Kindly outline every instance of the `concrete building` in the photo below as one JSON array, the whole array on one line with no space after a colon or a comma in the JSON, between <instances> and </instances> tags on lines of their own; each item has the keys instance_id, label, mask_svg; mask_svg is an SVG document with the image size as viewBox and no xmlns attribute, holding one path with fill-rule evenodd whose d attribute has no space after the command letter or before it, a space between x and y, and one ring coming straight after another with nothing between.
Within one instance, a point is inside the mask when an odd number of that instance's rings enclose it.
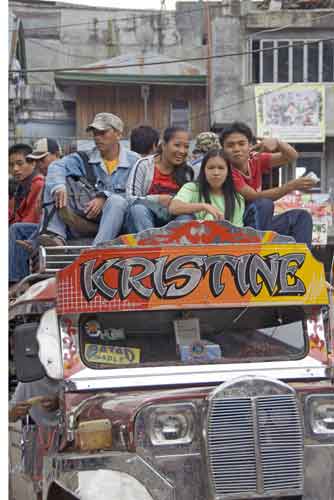
<instances>
[{"instance_id":1,"label":"concrete building","mask_svg":"<svg viewBox=\"0 0 334 500\"><path fill-rule=\"evenodd\" d=\"M27 69L42 69L27 76L31 98L17 125L17 135L31 140L45 134L62 139L63 144L72 141L81 130L76 130L78 86L62 82L60 77L68 67L79 70L88 65L118 57L128 60L145 58L152 53L166 57L185 59L203 76L207 72L208 90L207 95L202 94L201 114L208 112L208 123L217 127L237 119L247 121L257 133L261 132L259 116L264 113L256 107L255 93L270 94L281 86L282 101L295 98L297 90L306 103L309 94L318 98L316 117L322 122L318 130L301 125L295 136L289 136L289 142L296 144L301 156L298 164L286 172L288 177L306 170L314 170L321 179L321 190L326 191L334 182L334 76L334 47L332 38L334 33L334 12L331 0L260 0L224 0L220 2L177 2L175 11L154 11L110 9L71 5L65 3L16 0L10 4L10 10L21 20L25 36ZM289 125L296 110L292 106L282 114ZM309 111L305 115L305 120L313 121L315 114ZM214 54L211 60L192 60ZM137 106L143 107L142 97ZM129 67L129 76L134 72Z\"/></svg>"},{"instance_id":2,"label":"concrete building","mask_svg":"<svg viewBox=\"0 0 334 500\"><path fill-rule=\"evenodd\" d=\"M9 5L10 11L21 19L25 35L27 69L38 70L26 76L31 90L31 99L26 107L26 114L18 119L16 136L32 141L40 135L60 138L63 144L73 140L76 134L75 120L76 116L76 96L73 87L59 88L55 82L55 73L46 71L52 69L80 68L88 64L119 56L144 55L151 52L175 58L191 58L205 56L207 52L205 37L205 25L202 4L197 2L180 2L175 11L114 9L83 6L50 1L45 3L38 0L16 0ZM201 73L206 70L206 61L193 62Z\"/></svg>"},{"instance_id":3,"label":"concrete building","mask_svg":"<svg viewBox=\"0 0 334 500\"><path fill-rule=\"evenodd\" d=\"M229 12L226 8L223 16L212 19L212 54L241 54L213 59L212 63L210 83L211 89L211 123L218 128L236 119L246 121L257 133L283 133L289 132L289 142L294 144L300 153L300 158L294 167L286 171L282 180L312 170L321 178L321 191L327 191L331 186L334 190L334 54L334 8L305 9L306 1L258 2L230 0ZM333 4L319 1L313 1L313 7L329 6ZM266 94L258 100L257 109L255 94ZM261 126L261 119L272 126ZM314 97L314 110L309 100ZM297 110L298 99L302 102ZM297 122L299 118L303 115L303 121ZM282 114L282 124L278 113ZM290 101L295 101L289 107ZM285 107L282 113L284 101Z\"/></svg>"}]
</instances>

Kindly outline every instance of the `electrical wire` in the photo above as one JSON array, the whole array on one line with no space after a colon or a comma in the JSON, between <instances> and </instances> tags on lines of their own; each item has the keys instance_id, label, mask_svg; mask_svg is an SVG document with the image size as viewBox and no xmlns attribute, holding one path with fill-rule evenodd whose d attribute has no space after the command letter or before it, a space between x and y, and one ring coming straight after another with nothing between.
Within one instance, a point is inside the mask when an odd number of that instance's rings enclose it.
<instances>
[{"instance_id":1,"label":"electrical wire","mask_svg":"<svg viewBox=\"0 0 334 500\"><path fill-rule=\"evenodd\" d=\"M178 13L179 14L189 14L193 12L198 12L203 11L203 7L199 8L176 12L178 11L161 11L161 10L153 12L150 14L138 15L134 15L122 18L118 18L116 17L112 19L115 23L126 21L135 21L138 19L146 19L151 20L153 16L153 18L161 18L161 16L172 16L176 17ZM92 20L84 22L79 23L75 23L64 25L52 25L40 27L32 28L24 28L25 32L38 30L39 31L53 29L68 28L78 26L86 26L92 23L109 23L110 19L101 19L93 18ZM219 8L228 6L227 4L225 5L219 5ZM15 29L11 29L10 31L16 31ZM217 8L217 6L213 6L211 7ZM121 10L119 8L118 12ZM112 11L111 13L116 11Z\"/></svg>"},{"instance_id":2,"label":"electrical wire","mask_svg":"<svg viewBox=\"0 0 334 500\"><path fill-rule=\"evenodd\" d=\"M34 39L29 39L25 42L32 43L55 53L58 53L70 57L87 60L88 59L92 60L97 58L94 55L90 56L85 56L80 54L76 54L62 51L54 47L49 46L38 42ZM249 40L258 35L263 33L280 31L288 28L294 26L290 24L285 25L285 26L277 28L273 28L256 32L243 38ZM334 11L330 13L316 18L314 20L322 19L322 18L330 16L334 16ZM203 48L203 44L199 46L191 47L191 50L194 50L198 49ZM170 28L173 29L173 27Z\"/></svg>"},{"instance_id":3,"label":"electrical wire","mask_svg":"<svg viewBox=\"0 0 334 500\"><path fill-rule=\"evenodd\" d=\"M174 59L167 61L157 61L142 63L138 63L115 65L101 65L81 67L55 68L50 69L48 68L24 69L19 70L22 73L36 73L55 72L78 71L98 71L108 69L122 69L126 68L150 66L199 61L203 61L228 57L232 57L264 52L280 50L284 48L288 48L291 44L287 44L279 47L272 47L231 53L219 54L208 56L203 56L187 58ZM295 45L305 46L306 45L319 43L325 41L333 41L334 37L326 38L303 41L296 41ZM9 70L9 73L17 73L17 70Z\"/></svg>"},{"instance_id":4,"label":"electrical wire","mask_svg":"<svg viewBox=\"0 0 334 500\"><path fill-rule=\"evenodd\" d=\"M179 14L190 14L188 13L203 11L204 9L203 7L194 9L181 11L162 11L160 10L155 13L139 15L134 15L122 18L118 18L116 17L112 19L115 23L126 21L134 21L138 19L148 19L150 20L155 17L168 16L172 16L176 17L178 13ZM41 32L44 30L68 28L78 26L86 26L92 23L108 23L111 19L103 19L93 18L92 20L78 23L74 23L65 25L52 25L40 27L30 28L24 28L24 30L27 34L30 31L35 31L37 30ZM279 31L285 29L289 27L293 27L294 25L289 24L284 27L275 28L271 28L254 33L253 35L272 31ZM222 4L218 6L214 5L209 6L209 10L213 10L218 8L227 7L230 5L226 4ZM313 19L315 20L323 18L334 14L334 12L326 14ZM9 4L16 3L9 0ZM17 31L13 29L8 31L10 32ZM115 12L120 11L120 8Z\"/></svg>"},{"instance_id":5,"label":"electrical wire","mask_svg":"<svg viewBox=\"0 0 334 500\"><path fill-rule=\"evenodd\" d=\"M51 51L55 53L57 53L70 57L84 59L91 59L89 60L95 59L96 61L96 56L86 56L78 54L71 53L63 51L55 47L51 47L42 43L37 42L35 39L28 39L26 42L27 46L30 43L37 45L42 48L44 48ZM197 45L199 46L194 46L187 49L189 50L194 50L203 48L203 45Z\"/></svg>"},{"instance_id":6,"label":"electrical wire","mask_svg":"<svg viewBox=\"0 0 334 500\"><path fill-rule=\"evenodd\" d=\"M256 96L252 96L252 97L235 102L219 108L213 109L209 112L212 114L229 109L236 106L241 105L247 102L255 101L258 97ZM289 82L291 83L284 84L279 87L276 87L276 88L262 93L260 97L279 91L279 90L288 88L292 86L298 85L298 83L294 82ZM199 118L208 115L208 112L202 112L200 113L195 115L191 115L191 121ZM278 85L276 84L272 83L274 84L272 85Z\"/></svg>"},{"instance_id":7,"label":"electrical wire","mask_svg":"<svg viewBox=\"0 0 334 500\"><path fill-rule=\"evenodd\" d=\"M96 59L96 57L94 56L87 56L65 52L60 50L38 42L34 39L30 39L26 41L27 44L30 43L46 49L51 51L55 53L57 53L71 57L75 58L86 59Z\"/></svg>"},{"instance_id":8,"label":"electrical wire","mask_svg":"<svg viewBox=\"0 0 334 500\"><path fill-rule=\"evenodd\" d=\"M211 110L211 114L231 108L251 101L255 101L257 98L255 95L250 98L244 99L227 105L222 107ZM278 88L266 91L261 96L267 95L292 86L297 84L293 82L286 84L282 85ZM190 119L191 123L195 121L199 118L208 116L208 110L200 113L190 115ZM79 140L88 140L88 137L76 137L78 136L70 137L60 137L59 135L58 139L64 139L67 141L73 141L74 139ZM35 137L29 136L25 136L21 139L36 139Z\"/></svg>"},{"instance_id":9,"label":"electrical wire","mask_svg":"<svg viewBox=\"0 0 334 500\"><path fill-rule=\"evenodd\" d=\"M248 39L258 35L260 34L280 31L293 27L297 27L293 24L286 24L286 25L276 28L270 28L266 29L256 32L248 34L244 39ZM313 18L312 20L315 21L328 17L330 17L334 15L334 9L332 12L322 15Z\"/></svg>"}]
</instances>

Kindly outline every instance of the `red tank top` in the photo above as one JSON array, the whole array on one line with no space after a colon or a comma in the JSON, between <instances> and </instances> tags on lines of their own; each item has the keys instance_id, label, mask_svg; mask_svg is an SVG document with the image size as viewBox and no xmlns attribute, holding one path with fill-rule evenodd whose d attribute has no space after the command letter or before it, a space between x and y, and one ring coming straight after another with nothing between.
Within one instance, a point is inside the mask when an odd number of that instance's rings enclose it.
<instances>
[{"instance_id":1,"label":"red tank top","mask_svg":"<svg viewBox=\"0 0 334 500\"><path fill-rule=\"evenodd\" d=\"M151 185L149 189L148 194L165 194L172 195L176 194L179 190L179 186L177 184L173 179L171 174L164 174L155 166L153 179Z\"/></svg>"}]
</instances>

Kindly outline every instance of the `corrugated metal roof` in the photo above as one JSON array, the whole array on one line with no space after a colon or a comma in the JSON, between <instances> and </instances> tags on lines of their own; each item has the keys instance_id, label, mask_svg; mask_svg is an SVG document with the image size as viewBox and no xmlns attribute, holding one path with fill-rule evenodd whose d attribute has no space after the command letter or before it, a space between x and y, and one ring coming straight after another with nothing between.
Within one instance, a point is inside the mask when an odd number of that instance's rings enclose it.
<instances>
[{"instance_id":1,"label":"corrugated metal roof","mask_svg":"<svg viewBox=\"0 0 334 500\"><path fill-rule=\"evenodd\" d=\"M137 54L123 55L112 58L106 59L87 65L75 71L63 71L56 74L56 79L59 83L69 81L76 81L105 82L109 81L125 83L132 81L135 83L160 83L171 84L178 82L200 84L205 84L206 80L206 72L191 64L184 62L169 62L175 59L155 52L148 52L144 54ZM152 62L162 62L162 64L144 66ZM123 65L131 67L118 68ZM94 70L89 70L89 68L94 68Z\"/></svg>"}]
</instances>

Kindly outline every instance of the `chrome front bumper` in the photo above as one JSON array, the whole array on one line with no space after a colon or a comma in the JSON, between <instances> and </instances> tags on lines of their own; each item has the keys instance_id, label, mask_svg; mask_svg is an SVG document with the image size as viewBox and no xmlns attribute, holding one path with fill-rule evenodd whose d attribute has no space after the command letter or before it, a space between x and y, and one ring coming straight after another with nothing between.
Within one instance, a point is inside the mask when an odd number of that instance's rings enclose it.
<instances>
[{"instance_id":1,"label":"chrome front bumper","mask_svg":"<svg viewBox=\"0 0 334 500\"><path fill-rule=\"evenodd\" d=\"M67 454L59 454L54 457L46 458L44 466L43 500L48 500L48 493L51 483L55 482L64 489L73 493L81 500L127 500L175 500L175 489L169 480L159 472L146 460L136 454L121 452L103 452L93 455L87 455L75 453Z\"/></svg>"}]
</instances>

